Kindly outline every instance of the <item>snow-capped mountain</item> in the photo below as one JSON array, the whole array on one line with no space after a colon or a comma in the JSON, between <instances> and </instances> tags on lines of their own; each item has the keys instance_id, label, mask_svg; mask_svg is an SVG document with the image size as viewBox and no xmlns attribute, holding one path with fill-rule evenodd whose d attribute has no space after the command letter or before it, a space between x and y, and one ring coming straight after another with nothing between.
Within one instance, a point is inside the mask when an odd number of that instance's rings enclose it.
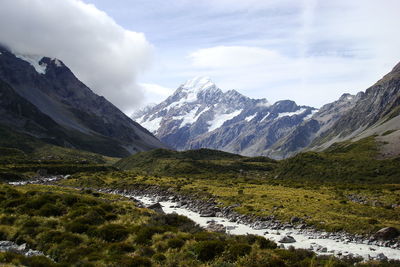
<instances>
[{"instance_id":1,"label":"snow-capped mountain","mask_svg":"<svg viewBox=\"0 0 400 267\"><path fill-rule=\"evenodd\" d=\"M298 106L295 102L288 100L280 101L271 105L266 99L251 99L234 90L224 92L207 77L196 77L183 84L169 97L159 104L135 115L133 119L155 134L162 141L172 147L179 150L199 148L212 148L245 155L254 155L265 154L274 143L285 136L305 120L308 120L317 109L306 106Z\"/></svg>"}]
</instances>

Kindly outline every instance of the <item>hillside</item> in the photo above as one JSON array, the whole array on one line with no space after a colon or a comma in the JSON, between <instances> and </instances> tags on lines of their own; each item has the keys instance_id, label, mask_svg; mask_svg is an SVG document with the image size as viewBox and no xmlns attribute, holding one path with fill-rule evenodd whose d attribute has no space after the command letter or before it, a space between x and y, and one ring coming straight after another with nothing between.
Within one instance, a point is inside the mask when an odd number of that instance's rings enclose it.
<instances>
[{"instance_id":1,"label":"hillside","mask_svg":"<svg viewBox=\"0 0 400 267\"><path fill-rule=\"evenodd\" d=\"M6 126L18 132L27 134L44 142L62 147L73 148L115 157L127 156L137 152L161 147L165 147L161 142L145 129L130 119L103 97L97 95L76 78L69 68L63 64L60 60L43 57L37 58L14 54L4 48L0 48L0 125Z\"/></svg>"}]
</instances>

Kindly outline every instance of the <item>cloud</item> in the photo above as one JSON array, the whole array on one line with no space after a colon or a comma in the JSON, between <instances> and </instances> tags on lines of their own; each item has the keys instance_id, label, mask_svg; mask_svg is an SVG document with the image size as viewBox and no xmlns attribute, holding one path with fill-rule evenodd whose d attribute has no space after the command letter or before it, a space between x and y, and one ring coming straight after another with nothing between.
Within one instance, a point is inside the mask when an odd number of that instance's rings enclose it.
<instances>
[{"instance_id":1,"label":"cloud","mask_svg":"<svg viewBox=\"0 0 400 267\"><path fill-rule=\"evenodd\" d=\"M40 55L53 57L61 59L80 79L98 94L103 95L120 108L125 111L140 103L143 99L142 87L137 84L137 76L148 67L152 59L152 46L146 39L144 34L131 31L120 26L104 12L98 9L93 5L85 3L79 0L2 0L0 4L0 42L16 52L29 55Z\"/></svg>"},{"instance_id":2,"label":"cloud","mask_svg":"<svg viewBox=\"0 0 400 267\"><path fill-rule=\"evenodd\" d=\"M194 67L207 68L230 68L245 67L268 63L270 61L276 62L283 58L275 51L256 47L238 46L217 46L215 47L200 49L192 53L187 57L191 60Z\"/></svg>"},{"instance_id":3,"label":"cloud","mask_svg":"<svg viewBox=\"0 0 400 267\"><path fill-rule=\"evenodd\" d=\"M157 84L149 83L139 83L139 85L144 93L144 100L142 104L142 105L137 106L130 109L125 113L130 114L137 110L138 110L149 104L159 103L160 102L164 100L174 92L174 89L168 88Z\"/></svg>"},{"instance_id":4,"label":"cloud","mask_svg":"<svg viewBox=\"0 0 400 267\"><path fill-rule=\"evenodd\" d=\"M349 58L335 54L331 55L303 56L305 55L291 56L283 55L279 51L258 47L234 46L218 46L200 49L189 54L190 65L193 72L204 75L211 75L222 89L237 89L245 94L255 98L266 97L272 102L283 99L295 100L300 104L306 104L318 106L336 99L344 92L354 93L369 86L363 76L368 73L371 79L378 79L371 74L375 72L370 67L374 61L367 58ZM302 69L306 66L307 70Z\"/></svg>"}]
</instances>

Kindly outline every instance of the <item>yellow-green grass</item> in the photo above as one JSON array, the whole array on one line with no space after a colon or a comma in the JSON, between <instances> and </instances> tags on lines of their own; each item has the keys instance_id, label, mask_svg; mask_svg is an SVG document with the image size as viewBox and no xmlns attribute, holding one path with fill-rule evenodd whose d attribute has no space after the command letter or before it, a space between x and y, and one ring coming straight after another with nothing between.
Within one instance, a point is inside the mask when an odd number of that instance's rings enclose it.
<instances>
[{"instance_id":1,"label":"yellow-green grass","mask_svg":"<svg viewBox=\"0 0 400 267\"><path fill-rule=\"evenodd\" d=\"M264 266L267 262L271 266L322 266L353 266L354 260L343 261L328 257L317 257L311 252L304 250L282 250L276 248L276 244L263 238L250 235L242 236L232 236L219 233L205 232L188 219L178 215L161 215L149 210L138 208L130 201L117 195L101 194L88 190L77 190L53 186L31 185L19 187L11 187L0 183L0 239L11 240L19 244L27 243L30 248L41 250L56 261L52 261L44 257L34 257L28 258L17 254L0 252L0 265L31 266ZM396 266L394 261L390 266Z\"/></svg>"},{"instance_id":2,"label":"yellow-green grass","mask_svg":"<svg viewBox=\"0 0 400 267\"><path fill-rule=\"evenodd\" d=\"M105 172L94 175L88 174L79 174L68 180L63 182L65 184L83 186L125 188L137 184L159 185L168 188L172 188L177 192L184 194L198 193L196 195L204 198L215 197L222 205L227 206L234 204L241 204L236 209L239 213L265 216L272 215L283 221L288 221L294 216L302 218L309 224L328 231L335 231L344 230L351 233L369 234L385 226L391 226L400 228L400 207L391 208L391 204L400 204L400 185L372 185L355 188L343 186L314 184L314 186L297 186L281 184L267 180L262 183L252 183L243 179L198 179L179 177L138 176L129 172ZM363 204L350 201L348 195L356 195L364 198L369 203ZM376 207L372 203L378 203Z\"/></svg>"}]
</instances>

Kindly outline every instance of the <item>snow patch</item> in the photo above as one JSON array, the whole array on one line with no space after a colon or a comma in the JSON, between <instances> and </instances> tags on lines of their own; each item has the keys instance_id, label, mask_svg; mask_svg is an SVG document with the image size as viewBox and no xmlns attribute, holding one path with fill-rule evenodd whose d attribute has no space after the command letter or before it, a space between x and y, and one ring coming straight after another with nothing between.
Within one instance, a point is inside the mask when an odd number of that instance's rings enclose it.
<instances>
[{"instance_id":1,"label":"snow patch","mask_svg":"<svg viewBox=\"0 0 400 267\"><path fill-rule=\"evenodd\" d=\"M320 110L315 110L311 111L311 113L302 119L305 121L311 119L315 113L316 113Z\"/></svg>"},{"instance_id":2,"label":"snow patch","mask_svg":"<svg viewBox=\"0 0 400 267\"><path fill-rule=\"evenodd\" d=\"M220 127L227 121L232 119L238 115L244 110L242 109L238 110L237 110L231 113L225 114L215 115L213 120L208 122L209 127L208 130L208 131L212 131Z\"/></svg>"},{"instance_id":3,"label":"snow patch","mask_svg":"<svg viewBox=\"0 0 400 267\"><path fill-rule=\"evenodd\" d=\"M199 112L198 113L199 107L192 109L191 111L184 115L180 116L175 116L171 119L178 120L184 119L183 120L181 123L179 128L181 128L188 124L192 124L195 123L202 114L210 109L209 107L208 107L203 110Z\"/></svg>"},{"instance_id":4,"label":"snow patch","mask_svg":"<svg viewBox=\"0 0 400 267\"><path fill-rule=\"evenodd\" d=\"M197 100L197 96L201 91L208 90L217 90L216 86L215 85L211 80L209 77L201 77L199 76L187 81L186 83L182 85L182 87L183 91L187 93L186 97L182 99L178 102L194 102Z\"/></svg>"},{"instance_id":5,"label":"snow patch","mask_svg":"<svg viewBox=\"0 0 400 267\"><path fill-rule=\"evenodd\" d=\"M52 60L57 67L62 67L62 63L57 59L56 58L52 59Z\"/></svg>"},{"instance_id":6,"label":"snow patch","mask_svg":"<svg viewBox=\"0 0 400 267\"><path fill-rule=\"evenodd\" d=\"M304 108L302 108L294 112L290 112L278 113L278 117L276 118L280 118L284 117L289 116L289 117L301 114L307 110Z\"/></svg>"},{"instance_id":7,"label":"snow patch","mask_svg":"<svg viewBox=\"0 0 400 267\"><path fill-rule=\"evenodd\" d=\"M257 113L256 113L253 115L249 116L244 119L248 122L249 122L254 118L256 117Z\"/></svg>"},{"instance_id":8,"label":"snow patch","mask_svg":"<svg viewBox=\"0 0 400 267\"><path fill-rule=\"evenodd\" d=\"M270 114L270 112L266 112L268 113L259 121L262 122L267 119L267 118Z\"/></svg>"},{"instance_id":9,"label":"snow patch","mask_svg":"<svg viewBox=\"0 0 400 267\"><path fill-rule=\"evenodd\" d=\"M156 133L160 126L161 120L162 122L162 117L159 117L152 120L145 121L141 123L140 124L145 128L151 132L154 133Z\"/></svg>"},{"instance_id":10,"label":"snow patch","mask_svg":"<svg viewBox=\"0 0 400 267\"><path fill-rule=\"evenodd\" d=\"M15 56L31 64L39 74L46 74L47 64L41 63L43 64L39 64L40 60L44 57L38 56L34 56L18 55L16 54Z\"/></svg>"}]
</instances>

